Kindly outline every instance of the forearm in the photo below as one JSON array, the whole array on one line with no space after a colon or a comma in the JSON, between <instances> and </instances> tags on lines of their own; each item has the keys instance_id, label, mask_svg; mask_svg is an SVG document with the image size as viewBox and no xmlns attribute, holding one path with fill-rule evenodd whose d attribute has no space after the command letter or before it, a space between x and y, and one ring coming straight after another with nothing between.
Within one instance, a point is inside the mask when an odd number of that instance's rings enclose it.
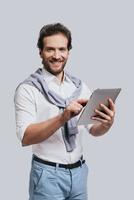
<instances>
[{"instance_id":1,"label":"forearm","mask_svg":"<svg viewBox=\"0 0 134 200\"><path fill-rule=\"evenodd\" d=\"M97 124L93 125L90 129L91 136L92 135L97 137L98 136L104 135L107 131L108 133L108 130L111 128L109 127L104 126L101 124Z\"/></svg>"},{"instance_id":2,"label":"forearm","mask_svg":"<svg viewBox=\"0 0 134 200\"><path fill-rule=\"evenodd\" d=\"M85 105L86 102L87 104L87 100L81 99L78 100L73 102L72 102L68 105L64 111L55 117L52 118L46 121L40 123L34 124L29 125L26 130L24 134L24 136L22 140L22 144L25 145L29 145L39 143L45 140L53 134L60 128L69 120L73 117L77 115L81 112L83 106L81 105Z\"/></svg>"},{"instance_id":3,"label":"forearm","mask_svg":"<svg viewBox=\"0 0 134 200\"><path fill-rule=\"evenodd\" d=\"M43 122L29 125L26 130L24 134L24 136L22 142L23 145L27 145L36 144L41 142L45 140L53 134L63 125L64 125L65 121L65 120L62 114L60 114L48 120Z\"/></svg>"}]
</instances>

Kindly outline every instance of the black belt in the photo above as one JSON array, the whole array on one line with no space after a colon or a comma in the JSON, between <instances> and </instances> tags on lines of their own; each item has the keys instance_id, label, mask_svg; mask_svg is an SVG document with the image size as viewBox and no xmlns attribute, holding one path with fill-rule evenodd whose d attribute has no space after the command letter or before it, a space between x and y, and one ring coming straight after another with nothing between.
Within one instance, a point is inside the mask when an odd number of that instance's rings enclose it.
<instances>
[{"instance_id":1,"label":"black belt","mask_svg":"<svg viewBox=\"0 0 134 200\"><path fill-rule=\"evenodd\" d=\"M75 163L71 164L58 164L58 167L69 169L72 169L80 166L85 163L85 160L82 160L83 155L80 160ZM42 160L42 159L35 156L33 156L33 160L34 160L40 163L52 166L56 167L57 164L53 162Z\"/></svg>"}]
</instances>

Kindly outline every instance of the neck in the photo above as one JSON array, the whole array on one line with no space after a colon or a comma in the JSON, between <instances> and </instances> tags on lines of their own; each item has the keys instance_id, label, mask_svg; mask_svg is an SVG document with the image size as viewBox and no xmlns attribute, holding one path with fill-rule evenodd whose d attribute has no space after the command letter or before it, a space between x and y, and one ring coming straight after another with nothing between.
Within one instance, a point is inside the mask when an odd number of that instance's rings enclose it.
<instances>
[{"instance_id":1,"label":"neck","mask_svg":"<svg viewBox=\"0 0 134 200\"><path fill-rule=\"evenodd\" d=\"M64 71L62 71L62 72L56 75L55 75L60 82L61 83L62 83L64 76Z\"/></svg>"}]
</instances>

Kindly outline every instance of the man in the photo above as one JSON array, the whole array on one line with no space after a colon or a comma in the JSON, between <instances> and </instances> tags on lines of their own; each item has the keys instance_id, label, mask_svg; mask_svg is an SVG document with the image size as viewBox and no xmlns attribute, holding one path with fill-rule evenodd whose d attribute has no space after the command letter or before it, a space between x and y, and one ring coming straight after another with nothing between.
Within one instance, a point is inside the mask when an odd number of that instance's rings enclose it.
<instances>
[{"instance_id":1,"label":"man","mask_svg":"<svg viewBox=\"0 0 134 200\"><path fill-rule=\"evenodd\" d=\"M87 200L87 182L88 168L83 157L82 145L81 142L84 126L77 126L77 122L78 116L84 106L85 106L90 95L90 92L87 86L77 78L67 73L64 69L69 56L69 52L72 47L71 40L71 33L66 27L59 23L54 24L50 24L43 27L40 32L38 42L39 53L42 60L43 68L38 69L37 71L20 84L16 90L15 97L16 122L17 134L23 145L32 145L33 154L29 188L29 200ZM113 124L115 112L115 107L112 100L108 98L109 108L102 104L100 106L104 112L96 110L93 119L98 121L99 123L87 129L91 135L96 136L102 135L108 131Z\"/></svg>"}]
</instances>

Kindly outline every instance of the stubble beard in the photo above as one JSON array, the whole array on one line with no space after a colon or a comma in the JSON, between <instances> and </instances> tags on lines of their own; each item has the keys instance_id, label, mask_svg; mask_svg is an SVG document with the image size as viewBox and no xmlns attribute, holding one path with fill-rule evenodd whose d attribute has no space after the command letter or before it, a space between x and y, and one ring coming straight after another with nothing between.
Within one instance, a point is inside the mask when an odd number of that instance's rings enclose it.
<instances>
[{"instance_id":1,"label":"stubble beard","mask_svg":"<svg viewBox=\"0 0 134 200\"><path fill-rule=\"evenodd\" d=\"M63 61L63 62L59 70L53 70L50 65L47 61L43 60L42 62L43 66L47 71L56 76L60 74L60 73L64 71L65 66L67 62L67 60Z\"/></svg>"}]
</instances>

